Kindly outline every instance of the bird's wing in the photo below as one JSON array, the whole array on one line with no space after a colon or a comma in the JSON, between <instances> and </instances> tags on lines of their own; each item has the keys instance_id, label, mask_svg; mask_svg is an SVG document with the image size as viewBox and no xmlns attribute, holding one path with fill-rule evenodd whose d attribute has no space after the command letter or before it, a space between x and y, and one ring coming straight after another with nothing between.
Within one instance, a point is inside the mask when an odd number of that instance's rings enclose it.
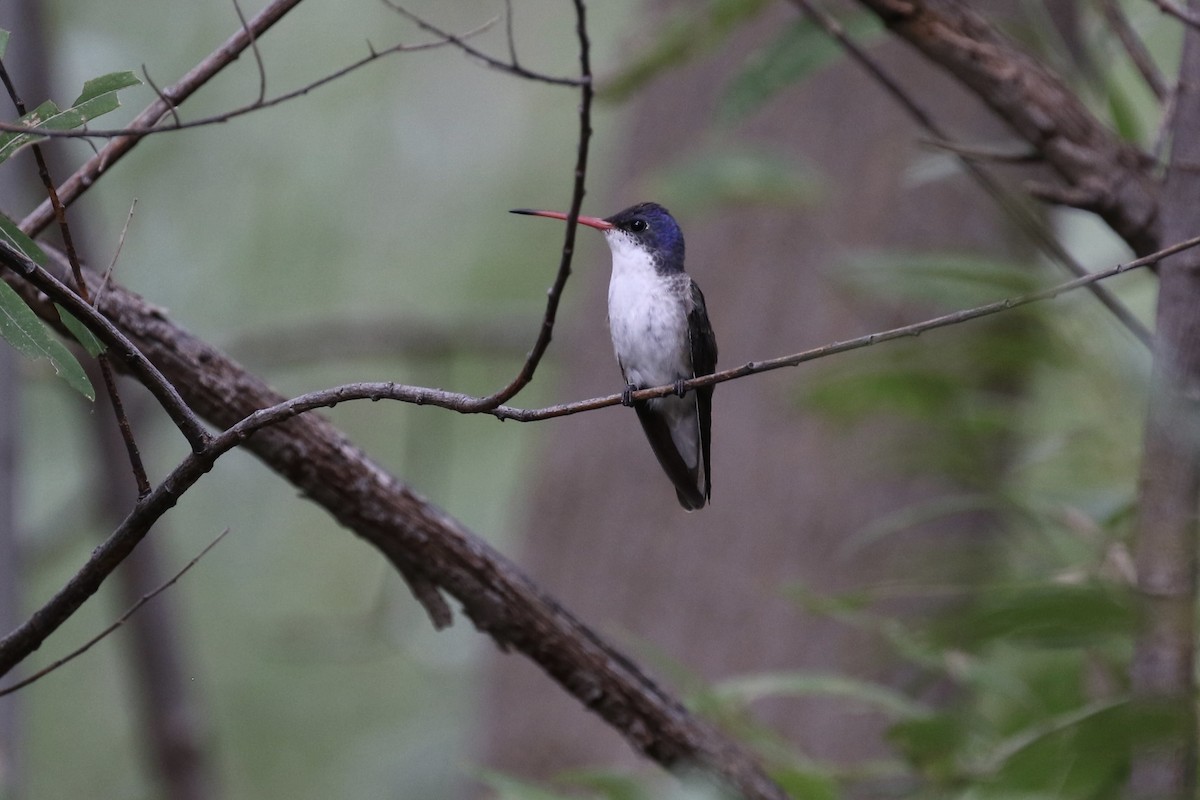
<instances>
[{"instance_id":1,"label":"bird's wing","mask_svg":"<svg viewBox=\"0 0 1200 800\"><path fill-rule=\"evenodd\" d=\"M711 375L716 368L718 350L716 340L707 313L704 294L693 280L690 285L691 305L688 316L690 337L690 346L693 376ZM695 390L697 406L704 474L704 495L707 500L711 497L710 457L711 443L711 407L713 386L706 386Z\"/></svg>"}]
</instances>

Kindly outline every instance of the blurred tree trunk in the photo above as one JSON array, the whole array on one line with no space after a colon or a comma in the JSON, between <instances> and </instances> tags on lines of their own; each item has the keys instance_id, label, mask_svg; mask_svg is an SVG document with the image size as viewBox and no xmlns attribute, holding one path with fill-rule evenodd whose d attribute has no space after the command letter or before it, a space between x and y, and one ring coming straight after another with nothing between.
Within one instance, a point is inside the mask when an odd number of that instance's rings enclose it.
<instances>
[{"instance_id":1,"label":"blurred tree trunk","mask_svg":"<svg viewBox=\"0 0 1200 800\"><path fill-rule=\"evenodd\" d=\"M1196 697L1197 499L1200 494L1200 385L1200 252L1194 249L1168 258L1159 267L1160 281L1157 306L1153 389L1146 424L1140 481L1135 553L1142 604L1142 623L1133 657L1132 682L1136 696L1177 712L1183 735L1138 753L1131 768L1130 798L1188 798L1196 795ZM1172 128L1172 151L1162 199L1162 242L1177 242L1197 234L1196 210L1200 195L1200 178L1195 167L1200 156L1200 88L1200 32L1186 24ZM1191 2L1191 13L1200 12L1200 4Z\"/></svg>"},{"instance_id":2,"label":"blurred tree trunk","mask_svg":"<svg viewBox=\"0 0 1200 800\"><path fill-rule=\"evenodd\" d=\"M20 441L19 437L21 385L19 358L11 347L0 347L0 630L9 631L22 620L21 546L19 539L19 521L17 499ZM21 796L23 754L21 744L23 736L22 705L18 694L0 699L0 798L11 800Z\"/></svg>"},{"instance_id":3,"label":"blurred tree trunk","mask_svg":"<svg viewBox=\"0 0 1200 800\"><path fill-rule=\"evenodd\" d=\"M20 357L5 343L0 343L0 631L7 632L24 620L24 591L19 492L21 481L21 408L23 392ZM22 41L13 41L4 63L17 84L36 94L47 91L50 81L45 60L44 34L38 0L16 0L0 7L0 29L29 31ZM24 796L25 724L24 704L20 692L0 699L0 799L15 800ZM9 177L0 186L0 207L8 211L31 206L42 195L32 156L27 152L18 155ZM6 109L5 118L13 117L12 107L6 96L0 95ZM20 679L19 672L10 677Z\"/></svg>"},{"instance_id":4,"label":"blurred tree trunk","mask_svg":"<svg viewBox=\"0 0 1200 800\"><path fill-rule=\"evenodd\" d=\"M201 713L189 690L189 682L184 673L177 612L168 591L133 617L127 626L132 642L129 659L149 770L155 775L163 795L182 800L198 800L215 796L212 770L202 746ZM0 476L0 630L7 632L26 618L21 603L21 561L16 526L19 431L19 364L13 364L14 350L0 343ZM0 28L15 32L4 62L27 107L55 96L51 67L52 44L38 0L17 0L0 11ZM88 408L89 421L97 426L97 467L102 479L95 496L100 497L99 519L106 528L123 518L137 497L127 458L98 370L89 374L97 393L96 408ZM21 693L0 699L0 796L8 800L18 796L21 745L24 735L20 722ZM31 150L17 154L0 192L0 207L12 214L33 207L46 196ZM155 542L148 538L118 573L122 594L128 606L169 578L160 565ZM68 175L69 152L83 152L87 146L76 142L49 141L42 144L53 177ZM83 203L67 216L82 259L100 260L100 249L91 244ZM57 239L57 228L49 236Z\"/></svg>"},{"instance_id":5,"label":"blurred tree trunk","mask_svg":"<svg viewBox=\"0 0 1200 800\"><path fill-rule=\"evenodd\" d=\"M779 670L816 670L896 682L904 673L876 640L799 609L782 591L797 583L825 594L890 580L956 580L984 568L988 552L985 520L965 513L912 527L847 554L846 539L883 516L964 488L934 472L896 469L898 451L949 446L950 431L900 418L837 429L798 408L808 367L718 386L714 398L713 505L695 515L681 512L630 411L618 408L554 425L535 486L522 564L563 601L672 677L662 658L707 680ZM690 273L705 290L724 368L919 319L923 309L850 297L838 289L838 265L848 251L874 249L975 251L1003 258L1014 254L1013 236L990 201L961 174L916 186L907 178L921 134L891 99L855 66L844 60L785 92L727 137L741 146L766 146L795 154L822 170L825 188L817 206L802 210L739 207L683 217ZM637 201L669 199L642 196L643 177L702 150L711 133L718 95L752 49L798 18L780 7L713 58L669 73L637 98L621 160L596 167L619 176L612 194L591 198L587 212L606 214ZM619 739L520 660L496 656L488 666L486 762L523 776L545 776L571 767L611 763L633 755ZM586 397L621 389L604 321L609 255L600 239L582 239L575 292L584 294L555 343L567 374L562 397ZM886 754L881 718L843 701L809 699L767 702L754 708L758 719L792 739L809 756L841 762ZM887 42L872 50L943 121L969 141L1002 138L981 106L897 42ZM1004 461L997 449L971 454L977 468L992 474ZM940 345L933 335L920 341L933 349Z\"/></svg>"},{"instance_id":6,"label":"blurred tree trunk","mask_svg":"<svg viewBox=\"0 0 1200 800\"><path fill-rule=\"evenodd\" d=\"M157 596L126 623L121 640L126 649L126 669L132 694L136 699L144 762L163 796L179 800L204 800L222 796L207 747L207 722L187 667L188 651L178 596L174 588ZM94 434L97 479L93 496L98 499L96 513L106 529L117 526L138 498L124 443L114 418L111 402L104 392L98 389L95 409L89 420ZM116 573L122 608L129 607L167 581L171 574L164 565L160 540L166 526L160 523L154 533L139 544ZM134 432L146 430L144 397L137 397L132 380L119 382ZM103 386L99 369L88 369L94 387Z\"/></svg>"}]
</instances>

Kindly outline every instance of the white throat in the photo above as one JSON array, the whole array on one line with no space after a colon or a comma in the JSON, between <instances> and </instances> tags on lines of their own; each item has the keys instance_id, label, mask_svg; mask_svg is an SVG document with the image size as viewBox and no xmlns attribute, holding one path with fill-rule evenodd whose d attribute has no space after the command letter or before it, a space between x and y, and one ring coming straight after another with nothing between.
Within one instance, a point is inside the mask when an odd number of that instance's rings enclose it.
<instances>
[{"instance_id":1,"label":"white throat","mask_svg":"<svg viewBox=\"0 0 1200 800\"><path fill-rule=\"evenodd\" d=\"M612 271L608 295L609 325L615 352L627 382L638 387L665 385L691 376L690 351L687 339L686 309L680 298L678 284L680 276L659 274L650 254L621 230L604 232L612 253Z\"/></svg>"}]
</instances>

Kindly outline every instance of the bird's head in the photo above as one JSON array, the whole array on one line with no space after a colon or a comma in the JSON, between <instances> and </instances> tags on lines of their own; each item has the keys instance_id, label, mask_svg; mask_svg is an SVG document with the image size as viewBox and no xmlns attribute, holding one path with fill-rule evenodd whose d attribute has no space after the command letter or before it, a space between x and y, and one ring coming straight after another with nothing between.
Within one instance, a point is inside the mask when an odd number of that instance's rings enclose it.
<instances>
[{"instance_id":1,"label":"bird's head","mask_svg":"<svg viewBox=\"0 0 1200 800\"><path fill-rule=\"evenodd\" d=\"M650 254L659 268L668 271L683 271L685 248L682 231L670 213L663 206L650 202L644 202L625 209L607 218L579 216L577 223L595 228L604 233L612 251L637 248ZM568 215L560 212L526 209L515 209L510 212L566 220Z\"/></svg>"}]
</instances>

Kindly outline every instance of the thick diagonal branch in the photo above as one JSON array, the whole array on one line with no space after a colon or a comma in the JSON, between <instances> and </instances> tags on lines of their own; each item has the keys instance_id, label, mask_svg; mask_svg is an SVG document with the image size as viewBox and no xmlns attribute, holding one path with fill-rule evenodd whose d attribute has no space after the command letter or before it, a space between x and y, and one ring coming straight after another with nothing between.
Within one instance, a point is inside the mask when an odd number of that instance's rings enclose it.
<instances>
[{"instance_id":1,"label":"thick diagonal branch","mask_svg":"<svg viewBox=\"0 0 1200 800\"><path fill-rule=\"evenodd\" d=\"M1052 72L1017 47L980 15L961 4L926 0L858 0L878 15L891 31L918 49L923 55L973 92L1021 137L1032 145L1064 180L1061 196L1071 198L1071 204L1097 213L1141 256L1159 248L1157 188L1149 174L1147 157L1125 143L1089 112L1074 91Z\"/></svg>"},{"instance_id":2,"label":"thick diagonal branch","mask_svg":"<svg viewBox=\"0 0 1200 800\"><path fill-rule=\"evenodd\" d=\"M748 798L786 798L749 753L694 716L621 653L558 604L500 554L369 459L325 419L309 413L254 433L244 446L350 530L378 548L416 586L436 587L458 600L464 613L502 648L523 653L578 700L613 726L639 751L668 768L695 767L714 774ZM100 299L100 310L175 384L189 405L216 426L228 429L257 410L277 404L284 399L217 349L179 328L162 313L119 285L110 284ZM178 497L171 485L177 477L194 482L212 463L193 456L194 473L170 478L131 513L134 523L144 507L168 509ZM86 278L96 286L100 277L88 270Z\"/></svg>"},{"instance_id":3,"label":"thick diagonal branch","mask_svg":"<svg viewBox=\"0 0 1200 800\"><path fill-rule=\"evenodd\" d=\"M269 4L177 82L160 93L160 97L140 113L128 126L131 130L150 129L171 112L174 106L182 102L232 62L259 37L303 0L273 0ZM133 148L140 141L141 135L131 134L114 139L73 174L57 190L62 204L69 205L89 188L95 181ZM54 220L54 212L48 199L21 221L21 230L34 237Z\"/></svg>"}]
</instances>

